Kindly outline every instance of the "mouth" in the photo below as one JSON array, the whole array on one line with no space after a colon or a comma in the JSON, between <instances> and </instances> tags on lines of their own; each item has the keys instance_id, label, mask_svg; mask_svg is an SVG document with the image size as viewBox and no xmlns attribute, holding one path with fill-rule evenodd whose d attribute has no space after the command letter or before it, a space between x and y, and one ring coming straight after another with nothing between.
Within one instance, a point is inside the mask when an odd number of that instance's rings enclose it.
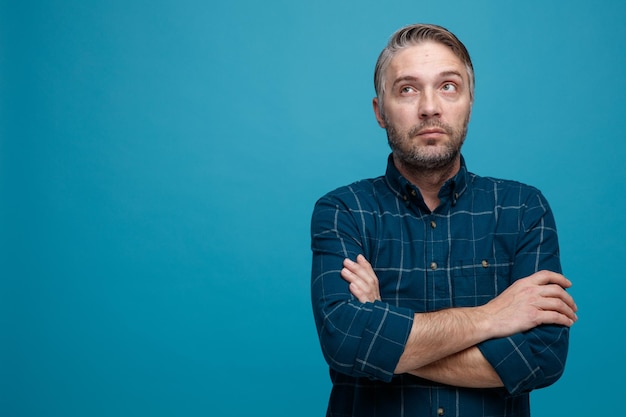
<instances>
[{"instance_id":1,"label":"mouth","mask_svg":"<svg viewBox=\"0 0 626 417\"><path fill-rule=\"evenodd\" d=\"M447 134L447 133L444 129L438 128L426 128L418 131L416 134L417 137L426 138L438 138L442 136Z\"/></svg>"}]
</instances>

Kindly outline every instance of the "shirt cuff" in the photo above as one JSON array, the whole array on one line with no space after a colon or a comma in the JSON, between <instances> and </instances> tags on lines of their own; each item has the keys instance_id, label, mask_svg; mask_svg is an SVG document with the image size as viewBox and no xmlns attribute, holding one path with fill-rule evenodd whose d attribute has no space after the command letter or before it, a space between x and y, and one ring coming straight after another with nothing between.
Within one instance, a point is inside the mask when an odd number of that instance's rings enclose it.
<instances>
[{"instance_id":1,"label":"shirt cuff","mask_svg":"<svg viewBox=\"0 0 626 417\"><path fill-rule=\"evenodd\" d=\"M413 322L414 313L411 309L390 307L387 303L376 301L373 305L373 310L357 354L357 369L370 377L387 382L391 381L398 362L404 350Z\"/></svg>"},{"instance_id":2,"label":"shirt cuff","mask_svg":"<svg viewBox=\"0 0 626 417\"><path fill-rule=\"evenodd\" d=\"M479 344L478 347L486 359L492 366L502 381L505 387L510 394L518 394L531 391L535 385L536 381L543 379L543 372L534 359L530 345L523 334L519 333L508 337L488 340Z\"/></svg>"}]
</instances>

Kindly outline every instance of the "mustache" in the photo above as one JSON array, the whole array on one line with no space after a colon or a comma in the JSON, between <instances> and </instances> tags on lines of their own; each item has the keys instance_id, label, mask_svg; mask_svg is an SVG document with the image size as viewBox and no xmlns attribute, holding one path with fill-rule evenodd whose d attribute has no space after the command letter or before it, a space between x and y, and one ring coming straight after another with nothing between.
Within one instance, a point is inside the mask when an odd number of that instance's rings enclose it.
<instances>
[{"instance_id":1,"label":"mustache","mask_svg":"<svg viewBox=\"0 0 626 417\"><path fill-rule=\"evenodd\" d=\"M425 129L430 129L435 128L444 130L448 134L450 135L454 133L454 129L449 125L438 120L427 120L412 127L408 132L409 137L417 136L419 132Z\"/></svg>"}]
</instances>

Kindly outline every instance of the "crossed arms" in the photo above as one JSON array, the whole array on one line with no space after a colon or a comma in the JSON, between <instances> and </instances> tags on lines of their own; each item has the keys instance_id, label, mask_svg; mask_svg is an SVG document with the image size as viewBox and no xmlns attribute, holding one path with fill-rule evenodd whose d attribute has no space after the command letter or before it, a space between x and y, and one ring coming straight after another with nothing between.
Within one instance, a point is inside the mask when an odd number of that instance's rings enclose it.
<instances>
[{"instance_id":1,"label":"crossed arms","mask_svg":"<svg viewBox=\"0 0 626 417\"><path fill-rule=\"evenodd\" d=\"M526 331L547 323L570 327L577 319L577 307L573 299L565 290L571 286L571 282L561 274L548 271L540 271L518 280L487 304L477 307L453 308L427 313L415 313L407 342L395 370L395 374L408 373L437 382L461 387L480 388L500 387L504 385L494 368L484 357L477 345L486 340L505 337ZM350 292L362 303L380 301L379 282L370 263L360 254L355 261L346 258L341 273L342 278L349 283Z\"/></svg>"},{"instance_id":2,"label":"crossed arms","mask_svg":"<svg viewBox=\"0 0 626 417\"><path fill-rule=\"evenodd\" d=\"M507 183L497 190L498 223L490 215L493 194L482 192L500 184L485 180L473 188L472 198L458 203L455 216L447 218L450 229L444 234L443 226L436 229L442 240L456 227L455 233L438 255L449 274L427 271L420 256L426 251L424 236L412 229L419 220L403 205L384 200L388 190L383 182L362 182L338 190L317 202L312 219L312 271L311 292L314 316L323 353L332 371L354 378L365 378L389 382L398 374L412 374L425 379L460 387L504 387L513 395L554 383L563 372L568 350L569 327L576 319L576 306L565 290L572 284L560 272L558 242L553 216L544 198L534 189ZM480 233L480 245L466 236L468 224ZM359 254L366 255L374 267L370 266ZM491 257L491 262L481 266L481 260ZM482 211L475 215L470 209L475 206Z\"/></svg>"}]
</instances>

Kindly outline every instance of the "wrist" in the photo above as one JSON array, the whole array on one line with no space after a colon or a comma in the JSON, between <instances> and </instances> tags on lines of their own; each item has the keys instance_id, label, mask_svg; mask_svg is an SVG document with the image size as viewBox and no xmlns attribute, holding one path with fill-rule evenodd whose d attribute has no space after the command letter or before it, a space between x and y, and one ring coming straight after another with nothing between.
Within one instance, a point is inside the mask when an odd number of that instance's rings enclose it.
<instances>
[{"instance_id":1,"label":"wrist","mask_svg":"<svg viewBox=\"0 0 626 417\"><path fill-rule=\"evenodd\" d=\"M495 337L495 329L496 327L493 319L493 315L488 312L484 305L475 307L468 308L468 323L471 323L473 327L473 331L476 338L476 344Z\"/></svg>"}]
</instances>

